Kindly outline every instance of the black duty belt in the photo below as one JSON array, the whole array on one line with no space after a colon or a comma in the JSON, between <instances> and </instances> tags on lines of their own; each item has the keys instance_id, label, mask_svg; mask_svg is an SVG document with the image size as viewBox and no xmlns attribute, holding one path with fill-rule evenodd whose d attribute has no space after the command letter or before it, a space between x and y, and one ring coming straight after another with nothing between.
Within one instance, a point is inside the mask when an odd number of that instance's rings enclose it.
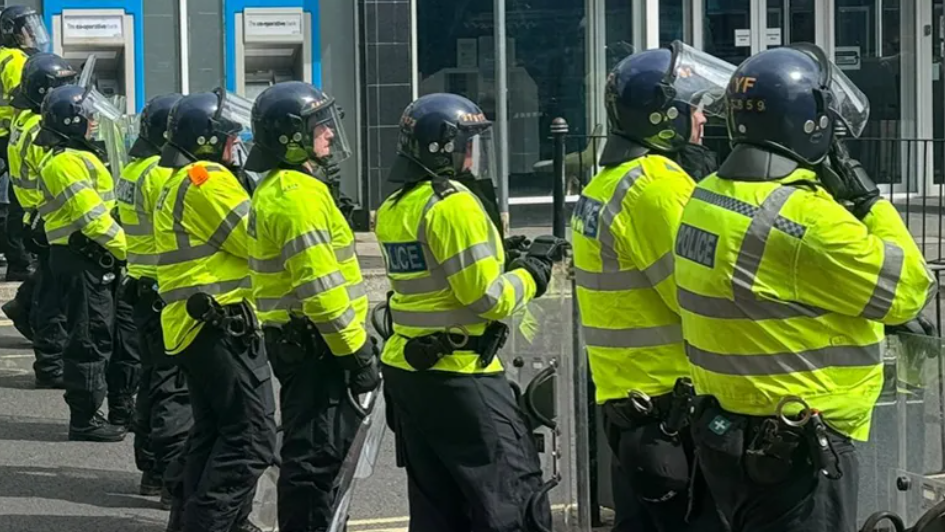
<instances>
[{"instance_id":1,"label":"black duty belt","mask_svg":"<svg viewBox=\"0 0 945 532\"><path fill-rule=\"evenodd\" d=\"M438 332L408 339L404 348L404 356L407 362L415 369L421 371L430 369L442 358L453 354L458 351L472 351L479 355L479 364L481 368L486 368L492 363L499 351L504 346L509 334L509 327L500 321L490 322L482 336L474 336L451 332Z\"/></svg>"}]
</instances>

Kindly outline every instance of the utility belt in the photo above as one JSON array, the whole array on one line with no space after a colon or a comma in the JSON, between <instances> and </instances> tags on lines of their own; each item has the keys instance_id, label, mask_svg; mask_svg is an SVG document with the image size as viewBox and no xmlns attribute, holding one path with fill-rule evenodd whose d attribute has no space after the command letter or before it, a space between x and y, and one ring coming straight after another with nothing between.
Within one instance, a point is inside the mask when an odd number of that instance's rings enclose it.
<instances>
[{"instance_id":1,"label":"utility belt","mask_svg":"<svg viewBox=\"0 0 945 532\"><path fill-rule=\"evenodd\" d=\"M290 314L290 322L280 325L265 325L263 329L267 350L271 357L277 357L289 364L296 364L307 358L321 359L330 354L329 347L313 322L309 318Z\"/></svg>"},{"instance_id":2,"label":"utility belt","mask_svg":"<svg viewBox=\"0 0 945 532\"><path fill-rule=\"evenodd\" d=\"M245 301L228 305L221 305L210 295L203 293L196 293L187 300L186 309L190 317L222 332L229 337L242 342L248 347L259 342L260 336L255 314L251 306ZM255 357L259 353L259 349L250 349L251 356Z\"/></svg>"},{"instance_id":3,"label":"utility belt","mask_svg":"<svg viewBox=\"0 0 945 532\"><path fill-rule=\"evenodd\" d=\"M640 391L631 391L626 399L607 401L603 407L604 413L612 423L622 430L629 430L638 426L650 423L660 423L661 430L666 436L674 437L684 428L689 425L697 397L691 379L684 377L677 380L672 392L655 397L651 397Z\"/></svg>"},{"instance_id":4,"label":"utility belt","mask_svg":"<svg viewBox=\"0 0 945 532\"><path fill-rule=\"evenodd\" d=\"M499 351L505 345L510 329L505 323L494 321L489 323L484 332L481 336L470 336L464 327L452 327L446 332L439 332L408 339L404 348L404 356L409 365L420 372L431 368L444 357L451 355L458 351L473 351L479 355L479 367L486 368L493 362ZM448 332L459 329L460 333Z\"/></svg>"},{"instance_id":5,"label":"utility belt","mask_svg":"<svg viewBox=\"0 0 945 532\"><path fill-rule=\"evenodd\" d=\"M116 272L120 271L123 261L120 261L106 249L102 246L89 238L79 231L75 231L70 235L68 245L71 250L76 253L85 258L100 268L105 272L103 280L107 283L115 279Z\"/></svg>"},{"instance_id":6,"label":"utility belt","mask_svg":"<svg viewBox=\"0 0 945 532\"><path fill-rule=\"evenodd\" d=\"M747 419L745 430L745 448L743 460L746 473L755 482L765 485L771 485L783 482L802 467L811 466L818 477L822 476L834 480L842 478L843 472L840 468L840 461L830 437L830 431L818 410L810 408L802 398L795 396L786 396L779 402L776 415L771 417L741 416ZM795 415L787 415L783 409L792 404L801 405L801 411ZM707 398L706 405L721 410L714 398ZM705 408L700 404L700 419Z\"/></svg>"}]
</instances>

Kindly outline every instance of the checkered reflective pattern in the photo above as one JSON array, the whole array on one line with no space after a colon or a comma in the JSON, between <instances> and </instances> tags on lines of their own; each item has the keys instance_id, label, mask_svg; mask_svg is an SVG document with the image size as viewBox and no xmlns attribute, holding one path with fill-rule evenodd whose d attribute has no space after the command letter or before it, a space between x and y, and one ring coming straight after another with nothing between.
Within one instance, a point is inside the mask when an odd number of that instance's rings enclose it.
<instances>
[{"instance_id":1,"label":"checkered reflective pattern","mask_svg":"<svg viewBox=\"0 0 945 532\"><path fill-rule=\"evenodd\" d=\"M718 194L702 188L698 188L694 191L693 198L719 207L724 209L747 217L752 218L760 211L760 208L737 199ZM799 239L803 237L806 231L804 226L796 222L790 220L782 216L778 216L774 223L774 227L791 236Z\"/></svg>"}]
</instances>

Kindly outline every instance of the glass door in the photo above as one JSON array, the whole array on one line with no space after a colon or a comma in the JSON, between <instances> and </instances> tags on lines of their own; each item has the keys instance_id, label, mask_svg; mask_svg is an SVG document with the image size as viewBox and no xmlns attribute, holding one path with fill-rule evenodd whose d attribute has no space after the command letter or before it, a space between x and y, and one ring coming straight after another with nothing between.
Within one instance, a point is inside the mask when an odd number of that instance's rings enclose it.
<instances>
[{"instance_id":1,"label":"glass door","mask_svg":"<svg viewBox=\"0 0 945 532\"><path fill-rule=\"evenodd\" d=\"M703 50L737 66L752 54L752 33L751 0L704 0Z\"/></svg>"},{"instance_id":2,"label":"glass door","mask_svg":"<svg viewBox=\"0 0 945 532\"><path fill-rule=\"evenodd\" d=\"M764 44L764 48L773 48L799 42L815 42L815 18L817 14L814 0L767 0L766 24Z\"/></svg>"}]
</instances>

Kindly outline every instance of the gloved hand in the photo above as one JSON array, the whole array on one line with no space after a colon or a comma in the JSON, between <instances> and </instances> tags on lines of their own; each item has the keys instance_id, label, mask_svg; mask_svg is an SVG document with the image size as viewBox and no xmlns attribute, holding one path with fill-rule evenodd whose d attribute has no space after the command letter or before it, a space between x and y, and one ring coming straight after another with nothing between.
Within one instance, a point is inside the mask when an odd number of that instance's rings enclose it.
<instances>
[{"instance_id":1,"label":"gloved hand","mask_svg":"<svg viewBox=\"0 0 945 532\"><path fill-rule=\"evenodd\" d=\"M515 235L506 238L504 241L505 257L505 263L507 267L515 260L525 255L527 252L531 242L525 235Z\"/></svg>"},{"instance_id":2,"label":"gloved hand","mask_svg":"<svg viewBox=\"0 0 945 532\"><path fill-rule=\"evenodd\" d=\"M377 339L370 336L363 346L356 352L349 356L344 356L337 358L345 372L347 385L354 395L359 395L376 389L380 385L379 351Z\"/></svg>"},{"instance_id":3,"label":"gloved hand","mask_svg":"<svg viewBox=\"0 0 945 532\"><path fill-rule=\"evenodd\" d=\"M858 160L851 158L841 144L836 142L828 159L829 163L822 165L821 180L824 185L837 201L844 201L852 204L851 212L859 219L863 219L870 211L872 207L880 198L880 191Z\"/></svg>"},{"instance_id":4,"label":"gloved hand","mask_svg":"<svg viewBox=\"0 0 945 532\"><path fill-rule=\"evenodd\" d=\"M536 285L536 289L535 298L541 297L546 292L551 279L553 262L549 259L539 257L528 254L528 255L513 260L509 265L509 271L517 269L524 269L531 275Z\"/></svg>"},{"instance_id":5,"label":"gloved hand","mask_svg":"<svg viewBox=\"0 0 945 532\"><path fill-rule=\"evenodd\" d=\"M905 323L897 325L887 325L885 328L886 335L909 334L923 336L937 336L937 327L931 321L920 315L916 318Z\"/></svg>"}]
</instances>

